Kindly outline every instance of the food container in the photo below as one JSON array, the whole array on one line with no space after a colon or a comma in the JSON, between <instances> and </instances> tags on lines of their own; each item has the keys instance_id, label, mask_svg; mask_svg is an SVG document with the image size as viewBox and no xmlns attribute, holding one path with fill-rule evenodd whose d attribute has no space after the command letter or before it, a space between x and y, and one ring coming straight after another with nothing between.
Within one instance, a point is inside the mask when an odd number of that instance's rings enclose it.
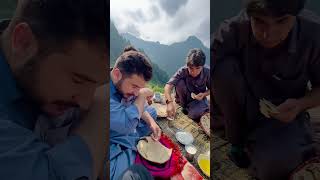
<instances>
[{"instance_id":1,"label":"food container","mask_svg":"<svg viewBox=\"0 0 320 180\"><path fill-rule=\"evenodd\" d=\"M210 178L210 154L208 153L204 154L200 154L197 159L197 161L198 165L203 173Z\"/></svg>"},{"instance_id":2,"label":"food container","mask_svg":"<svg viewBox=\"0 0 320 180\"><path fill-rule=\"evenodd\" d=\"M176 138L180 143L184 145L188 145L193 143L194 139L191 133L183 131L180 131L175 134Z\"/></svg>"},{"instance_id":3,"label":"food container","mask_svg":"<svg viewBox=\"0 0 320 180\"><path fill-rule=\"evenodd\" d=\"M185 147L186 153L186 157L189 161L193 161L194 157L197 152L197 149L194 145L190 144L191 145L186 145Z\"/></svg>"},{"instance_id":4,"label":"food container","mask_svg":"<svg viewBox=\"0 0 320 180\"><path fill-rule=\"evenodd\" d=\"M158 92L157 91L154 95L153 100L155 103L162 103L162 98L160 93Z\"/></svg>"}]
</instances>

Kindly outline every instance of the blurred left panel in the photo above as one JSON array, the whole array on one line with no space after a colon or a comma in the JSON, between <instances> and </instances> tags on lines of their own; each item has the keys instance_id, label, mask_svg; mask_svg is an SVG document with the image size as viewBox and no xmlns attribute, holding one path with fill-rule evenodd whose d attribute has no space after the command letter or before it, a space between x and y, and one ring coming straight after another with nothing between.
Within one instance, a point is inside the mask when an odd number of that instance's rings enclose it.
<instances>
[{"instance_id":1,"label":"blurred left panel","mask_svg":"<svg viewBox=\"0 0 320 180\"><path fill-rule=\"evenodd\" d=\"M61 179L72 180L106 179L108 172L106 157L108 153L107 144L108 139L107 130L109 109L107 100L109 76L108 70L109 64L109 1L103 0L83 0L79 1L67 0L1 0L0 5L0 133L0 179L18 180L22 179L45 180L57 180Z\"/></svg>"}]
</instances>

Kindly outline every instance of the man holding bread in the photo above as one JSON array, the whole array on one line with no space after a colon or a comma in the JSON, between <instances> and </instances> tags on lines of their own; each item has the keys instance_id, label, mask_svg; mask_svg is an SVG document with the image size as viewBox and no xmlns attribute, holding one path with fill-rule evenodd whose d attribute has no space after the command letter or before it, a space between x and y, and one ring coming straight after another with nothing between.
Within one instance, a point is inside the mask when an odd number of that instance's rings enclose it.
<instances>
[{"instance_id":1,"label":"man holding bread","mask_svg":"<svg viewBox=\"0 0 320 180\"><path fill-rule=\"evenodd\" d=\"M290 173L300 164L315 155L310 130L310 117L306 110L320 105L320 19L311 12L304 10L305 0L248 0L245 4L245 9L237 16L223 22L215 35L212 48L214 57L213 84L215 91L215 100L222 112L225 121L228 140L232 145L229 157L239 167L246 168L250 165L258 178L262 180L276 179L288 179ZM308 81L312 86L312 91L308 87Z\"/></svg>"},{"instance_id":2,"label":"man holding bread","mask_svg":"<svg viewBox=\"0 0 320 180\"><path fill-rule=\"evenodd\" d=\"M175 98L175 102L182 107L182 112L186 114L190 118L194 120L199 121L202 115L209 111L208 101L206 97L210 94L210 71L209 67L205 66L205 62L206 58L204 52L200 49L191 49L188 54L186 60L186 66L181 67L170 79L165 86L164 90L164 94L166 99L168 117L171 118L175 116L176 111L171 94L174 87L176 92Z\"/></svg>"}]
</instances>

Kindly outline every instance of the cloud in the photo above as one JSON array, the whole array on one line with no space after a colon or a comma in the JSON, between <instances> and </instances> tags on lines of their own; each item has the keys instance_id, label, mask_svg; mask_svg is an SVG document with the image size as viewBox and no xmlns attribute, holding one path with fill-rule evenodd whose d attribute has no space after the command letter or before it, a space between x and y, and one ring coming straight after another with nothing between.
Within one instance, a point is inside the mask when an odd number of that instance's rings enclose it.
<instances>
[{"instance_id":1,"label":"cloud","mask_svg":"<svg viewBox=\"0 0 320 180\"><path fill-rule=\"evenodd\" d=\"M210 45L209 46L210 42L210 28L207 27L210 27L210 19L206 18L208 19L204 19L199 26L197 32L195 34L199 39L203 41L203 42L208 48Z\"/></svg>"},{"instance_id":2,"label":"cloud","mask_svg":"<svg viewBox=\"0 0 320 180\"><path fill-rule=\"evenodd\" d=\"M146 19L145 14L141 11L143 10L139 9L135 11L128 11L125 13L129 16L127 17L131 17L134 21L138 22L142 22L142 23L146 21Z\"/></svg>"},{"instance_id":3,"label":"cloud","mask_svg":"<svg viewBox=\"0 0 320 180\"><path fill-rule=\"evenodd\" d=\"M180 42L185 40L190 36L196 36L203 42L205 46L209 47L210 43L210 0L136 0L133 4L132 0L111 0L111 19L115 24L120 33L130 32L132 34L140 38L151 41L157 42L157 41L163 44L171 44L175 42Z\"/></svg>"},{"instance_id":4,"label":"cloud","mask_svg":"<svg viewBox=\"0 0 320 180\"><path fill-rule=\"evenodd\" d=\"M151 19L150 17L149 21L154 21L160 18L160 11L158 7L154 5L150 8L151 14Z\"/></svg>"},{"instance_id":5,"label":"cloud","mask_svg":"<svg viewBox=\"0 0 320 180\"><path fill-rule=\"evenodd\" d=\"M130 24L124 29L124 33L125 32L129 33L137 37L140 37L141 34L140 33L135 25L131 24Z\"/></svg>"},{"instance_id":6,"label":"cloud","mask_svg":"<svg viewBox=\"0 0 320 180\"><path fill-rule=\"evenodd\" d=\"M170 16L174 16L181 7L187 4L188 0L158 0L160 7Z\"/></svg>"}]
</instances>

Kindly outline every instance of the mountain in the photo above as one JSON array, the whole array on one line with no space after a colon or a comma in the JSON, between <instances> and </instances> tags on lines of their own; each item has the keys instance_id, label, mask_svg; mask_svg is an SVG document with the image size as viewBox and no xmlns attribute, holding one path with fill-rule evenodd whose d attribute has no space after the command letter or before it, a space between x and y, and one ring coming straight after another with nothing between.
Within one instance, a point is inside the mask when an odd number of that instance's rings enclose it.
<instances>
[{"instance_id":1,"label":"mountain","mask_svg":"<svg viewBox=\"0 0 320 180\"><path fill-rule=\"evenodd\" d=\"M112 22L110 24L110 64L111 68L113 66L115 62L117 57L120 56L123 50L126 46L130 45L130 43L130 42L123 37L118 33L118 31ZM169 79L169 77L166 72L161 69L158 65L153 62L150 63L152 63L153 71L153 77L151 81L151 83L161 86L163 86ZM137 48L142 52L144 53L144 49L134 46ZM149 55L145 53L147 56ZM135 45L133 44L131 44L131 45Z\"/></svg>"},{"instance_id":2,"label":"mountain","mask_svg":"<svg viewBox=\"0 0 320 180\"><path fill-rule=\"evenodd\" d=\"M169 76L173 75L181 66L185 65L185 61L188 51L193 48L199 48L203 50L206 56L206 64L210 65L210 53L209 48L205 47L201 41L197 37L193 36L188 37L185 41L181 42L174 43L170 45L165 45L158 42L146 41L127 33L122 34L122 36L131 42L135 47L142 48L147 53L150 58L154 63L158 64L161 69L165 69Z\"/></svg>"},{"instance_id":3,"label":"mountain","mask_svg":"<svg viewBox=\"0 0 320 180\"><path fill-rule=\"evenodd\" d=\"M119 34L118 31L112 22L110 24L110 65L113 66L115 62L117 57L120 56L124 48L130 44L130 42L128 41Z\"/></svg>"}]
</instances>

